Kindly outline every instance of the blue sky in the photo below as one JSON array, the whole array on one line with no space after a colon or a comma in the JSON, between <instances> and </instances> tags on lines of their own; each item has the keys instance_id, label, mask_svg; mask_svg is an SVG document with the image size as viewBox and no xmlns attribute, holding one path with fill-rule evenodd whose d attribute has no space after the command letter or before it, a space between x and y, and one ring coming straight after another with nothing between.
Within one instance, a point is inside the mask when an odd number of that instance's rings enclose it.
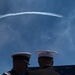
<instances>
[{"instance_id":1,"label":"blue sky","mask_svg":"<svg viewBox=\"0 0 75 75\"><path fill-rule=\"evenodd\" d=\"M40 15L21 15L13 16L2 18L0 20L0 69L0 73L6 72L7 71L11 69L12 69L12 62L11 55L16 52L23 51L28 51L32 53L32 56L30 60L30 66L28 67L33 67L38 66L37 59L37 54L35 54L35 51L38 50L47 50L49 49L57 51L58 53L54 58L55 62L54 65L74 65L75 63L75 44L75 10L75 1L73 0L14 0L16 1L8 0L0 0L0 16L3 15L12 13L29 12L33 12L31 11L38 12L44 12L55 13L63 16L63 18L56 17L52 16Z\"/></svg>"}]
</instances>

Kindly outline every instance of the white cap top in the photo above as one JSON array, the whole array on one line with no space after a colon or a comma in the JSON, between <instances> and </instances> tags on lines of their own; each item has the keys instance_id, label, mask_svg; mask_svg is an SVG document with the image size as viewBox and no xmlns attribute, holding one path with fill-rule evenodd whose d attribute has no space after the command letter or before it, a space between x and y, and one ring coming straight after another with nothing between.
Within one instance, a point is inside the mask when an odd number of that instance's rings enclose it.
<instances>
[{"instance_id":1,"label":"white cap top","mask_svg":"<svg viewBox=\"0 0 75 75\"><path fill-rule=\"evenodd\" d=\"M49 57L53 58L54 55L58 53L56 51L46 50L37 50L36 52L38 55L38 57Z\"/></svg>"},{"instance_id":2,"label":"white cap top","mask_svg":"<svg viewBox=\"0 0 75 75\"><path fill-rule=\"evenodd\" d=\"M12 57L16 56L20 56L18 55L23 56L30 58L31 57L31 53L27 52L16 52L18 53L14 53L12 56Z\"/></svg>"}]
</instances>

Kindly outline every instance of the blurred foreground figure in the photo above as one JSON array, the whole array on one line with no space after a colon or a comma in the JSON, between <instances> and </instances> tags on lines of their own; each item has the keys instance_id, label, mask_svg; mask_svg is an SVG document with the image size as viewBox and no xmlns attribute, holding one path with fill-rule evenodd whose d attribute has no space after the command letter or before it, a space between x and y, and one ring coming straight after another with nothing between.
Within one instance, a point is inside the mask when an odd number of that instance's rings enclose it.
<instances>
[{"instance_id":1,"label":"blurred foreground figure","mask_svg":"<svg viewBox=\"0 0 75 75\"><path fill-rule=\"evenodd\" d=\"M54 60L53 62L53 57L56 53L57 55L57 52L48 50L44 50L46 51L36 51L37 55L38 53L38 58L39 68L41 69L31 71L30 74L31 75L60 75L60 74L56 72L53 68L53 64Z\"/></svg>"},{"instance_id":2,"label":"blurred foreground figure","mask_svg":"<svg viewBox=\"0 0 75 75\"><path fill-rule=\"evenodd\" d=\"M29 60L31 56L31 53L27 52L19 52L17 53L16 53L12 55L13 62L13 66L12 70L5 73L2 74L4 75L28 75L28 68Z\"/></svg>"}]
</instances>

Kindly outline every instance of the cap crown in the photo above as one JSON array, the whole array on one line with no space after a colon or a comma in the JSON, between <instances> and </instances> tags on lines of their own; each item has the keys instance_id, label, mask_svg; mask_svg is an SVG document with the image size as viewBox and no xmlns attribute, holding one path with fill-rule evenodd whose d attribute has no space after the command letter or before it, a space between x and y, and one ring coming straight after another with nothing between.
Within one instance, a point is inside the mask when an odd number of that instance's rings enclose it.
<instances>
[{"instance_id":1,"label":"cap crown","mask_svg":"<svg viewBox=\"0 0 75 75\"><path fill-rule=\"evenodd\" d=\"M31 53L27 52L16 52L18 53L14 53L12 56L12 57L17 56L25 56L29 58L31 57Z\"/></svg>"},{"instance_id":2,"label":"cap crown","mask_svg":"<svg viewBox=\"0 0 75 75\"><path fill-rule=\"evenodd\" d=\"M53 58L54 55L58 53L56 51L46 50L37 50L36 52L38 55L38 57L49 57Z\"/></svg>"}]
</instances>

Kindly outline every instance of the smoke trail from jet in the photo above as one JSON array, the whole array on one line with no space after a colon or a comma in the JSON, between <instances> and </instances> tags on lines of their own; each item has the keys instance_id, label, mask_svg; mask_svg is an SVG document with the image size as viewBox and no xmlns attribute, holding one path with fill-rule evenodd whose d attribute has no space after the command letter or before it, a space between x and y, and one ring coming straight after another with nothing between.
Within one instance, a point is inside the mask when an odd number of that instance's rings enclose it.
<instances>
[{"instance_id":1,"label":"smoke trail from jet","mask_svg":"<svg viewBox=\"0 0 75 75\"><path fill-rule=\"evenodd\" d=\"M43 15L49 16L53 16L61 18L63 18L63 16L58 14L51 13L45 12L21 12L17 13L9 13L11 14L0 15L0 19L7 17L20 15L28 14L32 14Z\"/></svg>"}]
</instances>

